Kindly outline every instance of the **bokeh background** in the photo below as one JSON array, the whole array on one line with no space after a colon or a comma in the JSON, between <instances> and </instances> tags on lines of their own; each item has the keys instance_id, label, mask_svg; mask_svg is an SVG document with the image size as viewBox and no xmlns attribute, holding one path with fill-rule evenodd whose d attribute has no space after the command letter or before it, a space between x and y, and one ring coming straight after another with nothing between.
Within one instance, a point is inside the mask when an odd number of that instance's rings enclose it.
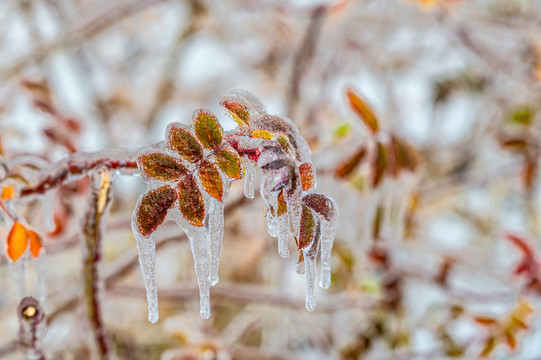
<instances>
[{"instance_id":1,"label":"bokeh background","mask_svg":"<svg viewBox=\"0 0 541 360\"><path fill-rule=\"evenodd\" d=\"M318 174L318 191L334 196L341 212L333 255L332 285L328 291L318 289L318 306L312 314L304 309L304 277L295 273L296 256L284 260L277 255L276 240L268 235L261 198L243 200L242 181L234 184L228 202L219 284L211 290L212 318L206 321L199 318L198 295L190 248L180 229L170 222L159 229L157 258L161 319L156 325L147 322L146 300L129 219L144 184L139 176L117 175L99 268L103 317L112 347L109 359L479 359L541 359L541 309L539 160L541 75L541 2L533 0L271 0L3 0L0 7L0 185L22 180L5 177L9 169L24 169L25 178L32 183L46 166L72 154L114 148L134 148L162 140L168 122L189 122L194 109L205 106L216 113L227 130L235 125L218 105L221 95L240 87L260 97L272 114L290 117L310 144ZM47 195L15 204L28 222L43 233L45 256L27 263L27 289L22 289L20 272L3 253L0 257L0 359L24 359L28 352L17 345L17 305L24 294L39 297L49 323L40 344L48 359L100 359L83 304L81 221L87 204L88 180L80 179L66 184ZM393 136L404 140L416 155L416 165L397 174L386 170L381 182L374 184L374 173L378 172L376 142L384 143ZM383 131L374 136L349 104L345 91L350 87L374 110ZM364 145L368 153L345 174L338 168L352 159ZM6 222L0 223L0 238L4 244L9 230Z\"/></svg>"}]
</instances>

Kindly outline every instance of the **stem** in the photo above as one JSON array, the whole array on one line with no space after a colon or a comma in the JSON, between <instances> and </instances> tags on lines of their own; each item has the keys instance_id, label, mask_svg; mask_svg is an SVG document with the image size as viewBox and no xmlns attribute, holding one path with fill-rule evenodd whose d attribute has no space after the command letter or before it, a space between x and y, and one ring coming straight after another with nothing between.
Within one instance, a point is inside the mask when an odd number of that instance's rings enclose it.
<instances>
[{"instance_id":1,"label":"stem","mask_svg":"<svg viewBox=\"0 0 541 360\"><path fill-rule=\"evenodd\" d=\"M127 173L137 173L137 167L136 156L141 148L128 149L104 150L93 153L81 153L75 154L58 163L53 164L43 171L43 176L36 185L21 189L20 196L21 197L44 193L50 189L65 183L79 178L84 175L92 172L97 168L104 168L110 170L122 170Z\"/></svg>"},{"instance_id":2,"label":"stem","mask_svg":"<svg viewBox=\"0 0 541 360\"><path fill-rule=\"evenodd\" d=\"M83 263L83 277L85 290L84 294L87 310L87 315L96 341L100 359L109 359L109 343L101 312L101 305L99 299L99 278L97 266L101 258L101 241L103 236L102 221L104 216L107 212L112 199L111 194L111 178L107 169L92 177L92 184L90 196L90 205L85 217L83 227L83 244L85 248Z\"/></svg>"}]
</instances>

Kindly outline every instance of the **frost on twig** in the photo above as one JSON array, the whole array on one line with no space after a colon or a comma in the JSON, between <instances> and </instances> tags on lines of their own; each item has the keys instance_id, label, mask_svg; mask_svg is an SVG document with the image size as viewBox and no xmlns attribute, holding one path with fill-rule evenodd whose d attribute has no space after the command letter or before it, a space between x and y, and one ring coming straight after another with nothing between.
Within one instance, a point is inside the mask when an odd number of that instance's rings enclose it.
<instances>
[{"instance_id":1,"label":"frost on twig","mask_svg":"<svg viewBox=\"0 0 541 360\"><path fill-rule=\"evenodd\" d=\"M39 341L46 327L45 314L38 301L32 297L26 297L21 300L17 309L17 312L19 320L19 327L17 341L21 347L27 350L26 357L27 360L45 360L45 356L39 347Z\"/></svg>"},{"instance_id":2,"label":"frost on twig","mask_svg":"<svg viewBox=\"0 0 541 360\"><path fill-rule=\"evenodd\" d=\"M307 310L315 309L314 293L316 258L320 244L322 244L322 273L321 286L327 288L330 284L330 255L338 211L336 204L329 196L313 193L316 186L316 176L311 160L311 151L295 125L289 120L267 114L263 105L256 97L242 90L235 90L222 98L221 105L239 125L236 129L225 132L214 114L204 109L195 110L191 126L173 122L167 128L164 141L149 147L140 152L137 158L137 164L147 187L145 193L140 196L132 220L132 226L138 245L140 263L147 292L149 320L155 323L158 319L157 281L155 271L155 245L152 234L167 219L172 219L184 230L190 240L200 292L200 311L203 318L210 317L209 287L219 283L218 268L223 236L223 206L231 183L244 177L245 181L244 193L249 199L254 196L256 168L262 169L261 197L266 201L266 211L270 234L278 239L278 251L281 257L289 257L288 239L290 233L296 242L302 258L305 252L307 275Z\"/></svg>"}]
</instances>

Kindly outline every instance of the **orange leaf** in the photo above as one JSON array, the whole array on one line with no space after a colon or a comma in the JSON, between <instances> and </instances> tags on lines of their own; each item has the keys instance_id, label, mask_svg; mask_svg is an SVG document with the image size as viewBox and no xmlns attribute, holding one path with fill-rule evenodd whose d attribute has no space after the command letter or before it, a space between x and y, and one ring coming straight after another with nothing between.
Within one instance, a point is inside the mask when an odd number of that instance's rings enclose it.
<instances>
[{"instance_id":1,"label":"orange leaf","mask_svg":"<svg viewBox=\"0 0 541 360\"><path fill-rule=\"evenodd\" d=\"M496 319L490 317L486 317L480 316L478 317L474 317L473 320L479 324L487 326L489 326L497 323Z\"/></svg>"},{"instance_id":2,"label":"orange leaf","mask_svg":"<svg viewBox=\"0 0 541 360\"><path fill-rule=\"evenodd\" d=\"M217 169L213 164L208 161L202 161L201 166L199 171L201 182L206 192L211 196L219 201L222 201L223 190L223 186L221 178L219 173Z\"/></svg>"},{"instance_id":3,"label":"orange leaf","mask_svg":"<svg viewBox=\"0 0 541 360\"><path fill-rule=\"evenodd\" d=\"M31 230L27 230L27 233L30 245L30 250L32 254L34 257L38 257L40 251L42 247L42 241L40 236L35 232Z\"/></svg>"},{"instance_id":4,"label":"orange leaf","mask_svg":"<svg viewBox=\"0 0 541 360\"><path fill-rule=\"evenodd\" d=\"M283 193L282 191L281 191L278 196L277 203L278 201L277 212L277 216L280 216L286 213L287 211L287 204L284 198Z\"/></svg>"},{"instance_id":5,"label":"orange leaf","mask_svg":"<svg viewBox=\"0 0 541 360\"><path fill-rule=\"evenodd\" d=\"M344 178L354 171L360 163L366 154L366 148L362 145L352 156L343 162L337 167L335 171L335 175L340 178Z\"/></svg>"},{"instance_id":6,"label":"orange leaf","mask_svg":"<svg viewBox=\"0 0 541 360\"><path fill-rule=\"evenodd\" d=\"M300 165L299 169L301 180L303 191L305 191L313 187L314 187L316 180L316 174L313 165L310 163L304 163Z\"/></svg>"},{"instance_id":7,"label":"orange leaf","mask_svg":"<svg viewBox=\"0 0 541 360\"><path fill-rule=\"evenodd\" d=\"M369 129L375 134L380 130L379 124L377 118L375 114L367 102L354 92L353 89L350 88L346 90L351 107Z\"/></svg>"},{"instance_id":8,"label":"orange leaf","mask_svg":"<svg viewBox=\"0 0 541 360\"><path fill-rule=\"evenodd\" d=\"M15 189L13 185L8 185L4 187L3 186L0 197L2 201L3 200L8 200L12 198L15 192Z\"/></svg>"},{"instance_id":9,"label":"orange leaf","mask_svg":"<svg viewBox=\"0 0 541 360\"><path fill-rule=\"evenodd\" d=\"M8 236L7 243L7 251L8 255L13 262L17 261L24 253L28 245L27 238L27 232L25 227L19 222L15 221L10 232Z\"/></svg>"}]
</instances>

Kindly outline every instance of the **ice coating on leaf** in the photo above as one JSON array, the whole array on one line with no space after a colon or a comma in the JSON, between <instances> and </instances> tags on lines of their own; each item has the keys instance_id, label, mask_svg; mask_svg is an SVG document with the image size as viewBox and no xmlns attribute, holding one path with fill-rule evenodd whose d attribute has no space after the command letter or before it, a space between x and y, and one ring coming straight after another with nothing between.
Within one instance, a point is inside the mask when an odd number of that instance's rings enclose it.
<instances>
[{"instance_id":1,"label":"ice coating on leaf","mask_svg":"<svg viewBox=\"0 0 541 360\"><path fill-rule=\"evenodd\" d=\"M178 183L178 187L177 188L179 197L179 208L185 219L195 226L202 227L205 216L205 208L202 195L194 178L190 173L182 178Z\"/></svg>"},{"instance_id":2,"label":"ice coating on leaf","mask_svg":"<svg viewBox=\"0 0 541 360\"><path fill-rule=\"evenodd\" d=\"M228 111L231 116L240 126L249 125L252 118L258 115L266 112L265 108L261 101L251 93L241 89L235 89L222 97L220 105Z\"/></svg>"},{"instance_id":3,"label":"ice coating on leaf","mask_svg":"<svg viewBox=\"0 0 541 360\"><path fill-rule=\"evenodd\" d=\"M205 109L198 109L193 113L192 120L194 125L196 137L203 146L208 149L213 150L217 148L221 144L223 135L223 130L218 120L214 114L210 111Z\"/></svg>"},{"instance_id":4,"label":"ice coating on leaf","mask_svg":"<svg viewBox=\"0 0 541 360\"><path fill-rule=\"evenodd\" d=\"M327 195L316 193L304 195L302 199L303 204L311 209L320 222L321 261L321 266L320 287L327 289L330 287L331 277L331 255L339 213L338 207L334 199Z\"/></svg>"},{"instance_id":5,"label":"ice coating on leaf","mask_svg":"<svg viewBox=\"0 0 541 360\"><path fill-rule=\"evenodd\" d=\"M221 177L219 172L215 165L210 162L205 160L206 161L202 161L199 171L200 179L203 186L207 194L219 201L222 201L223 190L223 186Z\"/></svg>"},{"instance_id":6,"label":"ice coating on leaf","mask_svg":"<svg viewBox=\"0 0 541 360\"><path fill-rule=\"evenodd\" d=\"M133 225L142 236L148 236L157 229L158 226L162 224L169 210L177 199L177 193L168 186L162 186L162 187L148 191L141 196L134 212L134 221Z\"/></svg>"},{"instance_id":7,"label":"ice coating on leaf","mask_svg":"<svg viewBox=\"0 0 541 360\"><path fill-rule=\"evenodd\" d=\"M297 168L292 168L290 174L291 180L291 185L287 192L286 200L287 208L288 208L289 222L292 233L297 237L300 232L300 227L302 208L301 209L302 186L300 182L300 178L299 173Z\"/></svg>"},{"instance_id":8,"label":"ice coating on leaf","mask_svg":"<svg viewBox=\"0 0 541 360\"><path fill-rule=\"evenodd\" d=\"M240 179L242 176L242 161L240 156L236 150L229 146L221 149L215 156L217 164L221 171L225 173L229 177L233 179Z\"/></svg>"},{"instance_id":9,"label":"ice coating on leaf","mask_svg":"<svg viewBox=\"0 0 541 360\"><path fill-rule=\"evenodd\" d=\"M254 198L255 187L256 167L256 163L248 159L244 158L243 159L244 168L245 172L244 181L244 195L248 198Z\"/></svg>"},{"instance_id":10,"label":"ice coating on leaf","mask_svg":"<svg viewBox=\"0 0 541 360\"><path fill-rule=\"evenodd\" d=\"M167 128L166 133L167 147L174 151L175 151L187 161L193 163L200 161L203 156L203 151L202 147L195 138L189 131L190 127L184 124L178 123L171 123Z\"/></svg>"},{"instance_id":11,"label":"ice coating on leaf","mask_svg":"<svg viewBox=\"0 0 541 360\"><path fill-rule=\"evenodd\" d=\"M166 154L158 152L154 152L140 155L138 159L138 167L148 180L155 179L166 181L175 181L179 179L187 173L187 169L176 159Z\"/></svg>"},{"instance_id":12,"label":"ice coating on leaf","mask_svg":"<svg viewBox=\"0 0 541 360\"><path fill-rule=\"evenodd\" d=\"M304 163L299 166L299 169L301 180L303 191L306 191L312 188L315 188L317 184L316 179L316 175L315 170L312 164L310 163Z\"/></svg>"}]
</instances>

